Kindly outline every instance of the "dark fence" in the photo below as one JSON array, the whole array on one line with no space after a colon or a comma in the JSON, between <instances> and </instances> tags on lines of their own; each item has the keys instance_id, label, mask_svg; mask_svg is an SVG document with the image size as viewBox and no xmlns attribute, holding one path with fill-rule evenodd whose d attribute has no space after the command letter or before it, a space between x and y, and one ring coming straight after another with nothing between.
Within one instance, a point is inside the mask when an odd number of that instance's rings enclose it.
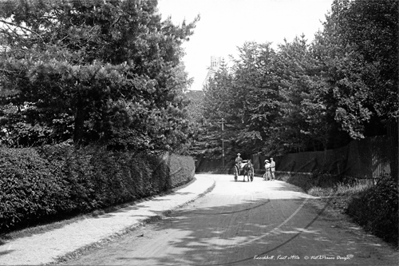
<instances>
[{"instance_id":1,"label":"dark fence","mask_svg":"<svg viewBox=\"0 0 399 266\"><path fill-rule=\"evenodd\" d=\"M279 172L305 173L322 172L334 175L341 175L350 176L359 179L367 179L372 180L378 178L384 174L390 174L393 162L391 151L392 140L386 136L379 136L357 141L353 141L346 146L332 150L286 154L283 156L273 156L276 163L276 171ZM197 159L196 164L196 172L231 173L231 169L233 165L234 158L229 158L224 162L225 168L222 167L223 163L222 159ZM261 154L254 154L251 159L254 166L256 175L263 175L264 171L264 161L267 157Z\"/></svg>"}]
</instances>

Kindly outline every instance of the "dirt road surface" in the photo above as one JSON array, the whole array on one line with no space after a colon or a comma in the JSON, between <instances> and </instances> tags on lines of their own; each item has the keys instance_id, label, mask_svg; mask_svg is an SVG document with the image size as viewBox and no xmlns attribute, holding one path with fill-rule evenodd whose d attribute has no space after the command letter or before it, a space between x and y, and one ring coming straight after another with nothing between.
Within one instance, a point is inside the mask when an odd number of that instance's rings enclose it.
<instances>
[{"instance_id":1,"label":"dirt road surface","mask_svg":"<svg viewBox=\"0 0 399 266\"><path fill-rule=\"evenodd\" d=\"M398 265L398 253L379 239L365 233L361 228L350 222L342 215L332 215L320 208L315 208L316 199L304 193L296 187L281 181L263 181L260 177L251 182L234 181L232 176L222 175L214 175L216 186L212 192L192 203L174 212L163 220L143 227L102 248L85 255L76 260L66 262L70 265L217 265Z\"/></svg>"}]
</instances>

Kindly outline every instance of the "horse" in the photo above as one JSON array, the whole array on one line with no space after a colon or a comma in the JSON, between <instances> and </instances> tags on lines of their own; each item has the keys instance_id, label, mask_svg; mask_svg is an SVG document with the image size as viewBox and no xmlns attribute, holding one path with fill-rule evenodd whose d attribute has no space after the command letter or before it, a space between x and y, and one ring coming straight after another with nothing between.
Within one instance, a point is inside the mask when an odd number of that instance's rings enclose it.
<instances>
[{"instance_id":1,"label":"horse","mask_svg":"<svg viewBox=\"0 0 399 266\"><path fill-rule=\"evenodd\" d=\"M245 177L247 177L247 181L249 182L250 180L252 183L254 174L254 169L252 164L250 160L246 160L248 161L243 161L243 165L241 168L242 172L243 176L243 182L245 182ZM239 169L240 167L237 165L235 165L234 170L234 177L236 182L237 180L237 179L240 173Z\"/></svg>"},{"instance_id":2,"label":"horse","mask_svg":"<svg viewBox=\"0 0 399 266\"><path fill-rule=\"evenodd\" d=\"M243 180L245 183L245 175L247 178L248 183L250 180L251 182L253 181L254 173L254 169L252 164L250 160L248 160L248 161L243 167Z\"/></svg>"}]
</instances>

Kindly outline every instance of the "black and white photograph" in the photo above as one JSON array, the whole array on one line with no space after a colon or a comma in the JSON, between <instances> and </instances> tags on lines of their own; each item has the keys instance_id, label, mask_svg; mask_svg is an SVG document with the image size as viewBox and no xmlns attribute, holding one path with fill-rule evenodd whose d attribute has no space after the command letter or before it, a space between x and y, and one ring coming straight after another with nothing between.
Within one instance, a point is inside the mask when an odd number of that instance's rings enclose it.
<instances>
[{"instance_id":1,"label":"black and white photograph","mask_svg":"<svg viewBox=\"0 0 399 266\"><path fill-rule=\"evenodd\" d=\"M0 266L37 265L228 266L330 266L399 266L399 143L399 0L0 0Z\"/></svg>"}]
</instances>

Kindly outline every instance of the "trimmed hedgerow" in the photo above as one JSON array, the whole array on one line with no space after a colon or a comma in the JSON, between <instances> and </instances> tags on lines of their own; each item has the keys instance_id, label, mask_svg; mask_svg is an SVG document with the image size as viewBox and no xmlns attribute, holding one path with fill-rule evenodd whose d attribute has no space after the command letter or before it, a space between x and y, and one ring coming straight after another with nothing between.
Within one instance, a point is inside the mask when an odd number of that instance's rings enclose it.
<instances>
[{"instance_id":1,"label":"trimmed hedgerow","mask_svg":"<svg viewBox=\"0 0 399 266\"><path fill-rule=\"evenodd\" d=\"M0 150L0 227L3 231L17 224L23 224L28 225L45 217L53 215L60 211L68 201L69 189L61 173L44 159L33 149L8 149L4 148Z\"/></svg>"},{"instance_id":2,"label":"trimmed hedgerow","mask_svg":"<svg viewBox=\"0 0 399 266\"><path fill-rule=\"evenodd\" d=\"M189 178L193 178L195 173L195 163L192 157L186 156L178 156L174 154L171 154L170 157L168 165L170 165L170 172L172 184L170 184L174 187L186 182L187 178L187 175L189 175Z\"/></svg>"},{"instance_id":3,"label":"trimmed hedgerow","mask_svg":"<svg viewBox=\"0 0 399 266\"><path fill-rule=\"evenodd\" d=\"M92 211L97 209L110 207L115 205L158 194L189 181L193 178L194 168L194 160L190 157L165 154L161 156L150 155L142 153L108 151L101 147L89 147L78 149L68 145L58 145L54 146L46 146L39 149L0 149L0 234L21 227L26 227L50 220Z\"/></svg>"}]
</instances>

